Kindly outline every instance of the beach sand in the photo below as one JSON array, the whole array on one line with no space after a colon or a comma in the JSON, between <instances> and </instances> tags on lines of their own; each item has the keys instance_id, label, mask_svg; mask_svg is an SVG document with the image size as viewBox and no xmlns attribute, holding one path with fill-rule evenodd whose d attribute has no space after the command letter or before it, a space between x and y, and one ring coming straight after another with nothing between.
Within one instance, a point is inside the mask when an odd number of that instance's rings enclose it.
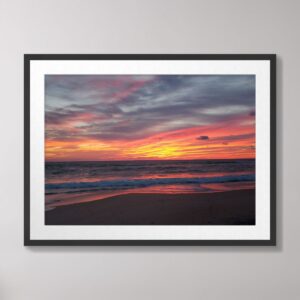
<instances>
[{"instance_id":1,"label":"beach sand","mask_svg":"<svg viewBox=\"0 0 300 300\"><path fill-rule=\"evenodd\" d=\"M97 201L61 206L49 211L45 211L45 224L48 225L255 225L255 189L249 189L247 190L240 190L210 193L168 194L152 194L136 193L119 195Z\"/></svg>"}]
</instances>

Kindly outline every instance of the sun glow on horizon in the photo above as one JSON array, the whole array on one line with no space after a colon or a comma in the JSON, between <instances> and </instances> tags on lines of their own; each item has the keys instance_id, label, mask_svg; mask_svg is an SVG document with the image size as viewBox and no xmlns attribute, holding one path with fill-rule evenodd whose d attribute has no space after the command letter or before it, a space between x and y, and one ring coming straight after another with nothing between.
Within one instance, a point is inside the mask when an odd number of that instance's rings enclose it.
<instances>
[{"instance_id":1,"label":"sun glow on horizon","mask_svg":"<svg viewBox=\"0 0 300 300\"><path fill-rule=\"evenodd\" d=\"M178 76L174 75L154 76L139 76L129 75L123 76L85 75L81 76L69 75L46 75L46 128L45 151L46 161L90 161L133 160L174 160L255 158L255 81L252 75L197 76Z\"/></svg>"}]
</instances>

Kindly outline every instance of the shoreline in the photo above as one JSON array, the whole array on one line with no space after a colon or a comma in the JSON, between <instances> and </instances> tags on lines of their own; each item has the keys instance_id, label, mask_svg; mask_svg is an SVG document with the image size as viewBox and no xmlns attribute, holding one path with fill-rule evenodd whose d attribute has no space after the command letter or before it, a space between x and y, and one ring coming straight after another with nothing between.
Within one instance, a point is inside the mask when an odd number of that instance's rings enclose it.
<instances>
[{"instance_id":1,"label":"shoreline","mask_svg":"<svg viewBox=\"0 0 300 300\"><path fill-rule=\"evenodd\" d=\"M230 191L207 193L186 193L174 194L152 193L139 193L123 194L89 202L59 206L54 209L45 212L45 224L48 225L255 225L255 189L244 189Z\"/></svg>"}]
</instances>

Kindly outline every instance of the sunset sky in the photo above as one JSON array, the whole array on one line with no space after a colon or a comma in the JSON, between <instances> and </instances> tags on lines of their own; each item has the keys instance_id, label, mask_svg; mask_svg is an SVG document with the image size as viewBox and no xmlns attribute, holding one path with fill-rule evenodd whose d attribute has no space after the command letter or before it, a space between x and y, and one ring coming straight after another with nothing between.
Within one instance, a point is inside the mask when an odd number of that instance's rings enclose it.
<instances>
[{"instance_id":1,"label":"sunset sky","mask_svg":"<svg viewBox=\"0 0 300 300\"><path fill-rule=\"evenodd\" d=\"M122 75L45 75L46 161L82 161L115 160L181 159L255 158L255 75L222 75L218 76L206 75Z\"/></svg>"}]
</instances>

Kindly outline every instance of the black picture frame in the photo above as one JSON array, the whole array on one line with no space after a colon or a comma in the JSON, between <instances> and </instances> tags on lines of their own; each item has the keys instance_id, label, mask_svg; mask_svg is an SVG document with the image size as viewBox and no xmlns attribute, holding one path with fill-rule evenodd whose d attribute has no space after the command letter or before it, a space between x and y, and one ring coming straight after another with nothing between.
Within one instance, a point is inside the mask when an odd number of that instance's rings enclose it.
<instances>
[{"instance_id":1,"label":"black picture frame","mask_svg":"<svg viewBox=\"0 0 300 300\"><path fill-rule=\"evenodd\" d=\"M276 54L25 54L24 57L24 245L27 246L272 246L276 245ZM270 142L270 206L270 240L35 240L30 238L30 62L35 60L268 60L270 63Z\"/></svg>"}]
</instances>

